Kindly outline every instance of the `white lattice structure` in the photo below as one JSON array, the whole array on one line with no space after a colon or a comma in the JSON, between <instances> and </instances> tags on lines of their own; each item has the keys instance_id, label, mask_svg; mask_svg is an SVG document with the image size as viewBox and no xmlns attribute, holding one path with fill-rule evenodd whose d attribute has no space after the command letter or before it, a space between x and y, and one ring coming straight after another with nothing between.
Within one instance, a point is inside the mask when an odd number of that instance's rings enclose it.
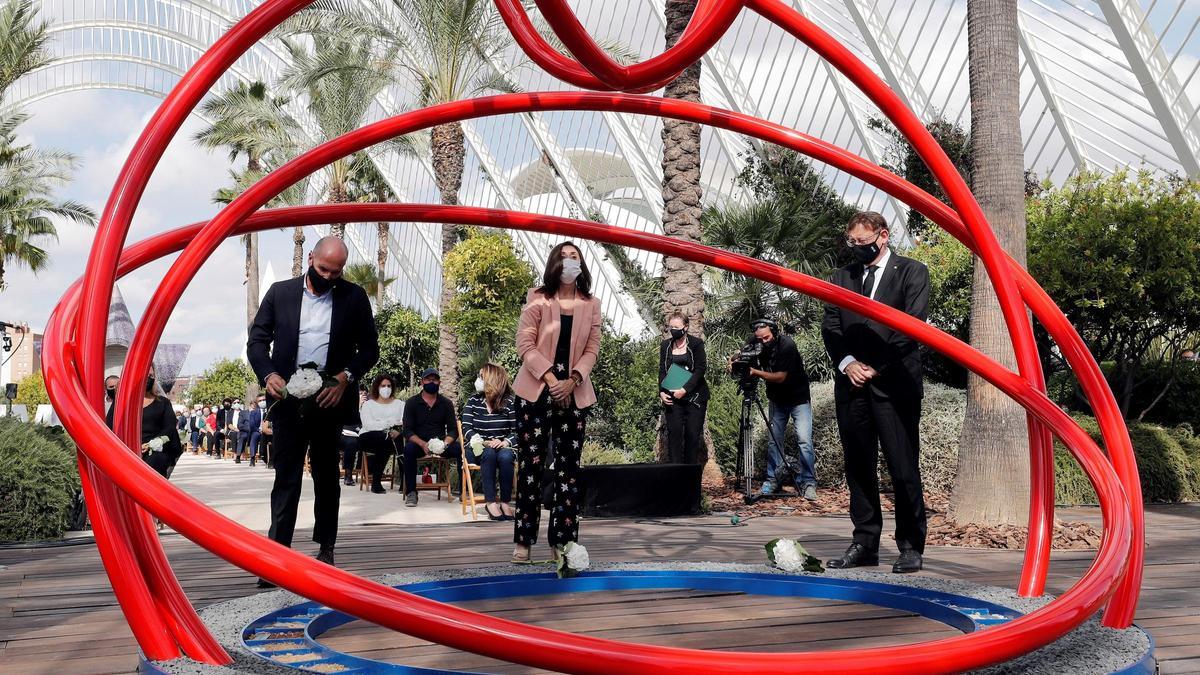
<instances>
[{"instance_id":1,"label":"white lattice structure","mask_svg":"<svg viewBox=\"0 0 1200 675\"><path fill-rule=\"evenodd\" d=\"M1026 167L1058 183L1079 168L1109 172L1128 165L1200 177L1200 125L1197 121L1200 2L1180 0L1020 0L1022 106ZM660 120L613 113L549 112L482 119L465 124L467 154L462 203L581 217L599 214L609 223L641 229L661 230ZM162 97L207 46L256 3L248 0L40 0L41 16L53 22L55 63L19 81L2 105L20 105L65 92L104 87ZM887 139L867 128L874 111L864 98L800 44L746 12L703 62L702 90L706 103L759 116L805 131L879 161L886 151ZM965 1L959 0L789 0L868 63L926 120L940 115L969 128ZM388 275L399 278L389 291L398 300L427 314L436 313L440 284L440 236L436 226L407 223L393 226ZM592 34L620 43L645 57L663 50L662 0L625 0L602 2L573 2ZM736 134L705 129L702 178L706 201L744 200L733 181L753 143ZM380 150L373 157L398 196L407 201L438 201L430 161ZM635 334L645 328L630 298L619 292L619 276L597 248L589 251L606 314L618 330ZM252 49L220 83L225 88L240 80L274 82L286 64L286 50L268 41ZM904 207L844 173L828 170L828 179L846 198L903 224ZM398 86L380 96L371 117L378 119L412 106L414 87ZM353 257L374 261L375 227L349 227ZM533 67L516 71L521 88L531 91L566 87ZM521 233L516 237L525 255L539 265L551 241L543 235ZM654 273L660 261L639 251L634 258ZM313 144L319 139L314 126L297 110ZM513 48L504 57L514 64L523 56Z\"/></svg>"}]
</instances>

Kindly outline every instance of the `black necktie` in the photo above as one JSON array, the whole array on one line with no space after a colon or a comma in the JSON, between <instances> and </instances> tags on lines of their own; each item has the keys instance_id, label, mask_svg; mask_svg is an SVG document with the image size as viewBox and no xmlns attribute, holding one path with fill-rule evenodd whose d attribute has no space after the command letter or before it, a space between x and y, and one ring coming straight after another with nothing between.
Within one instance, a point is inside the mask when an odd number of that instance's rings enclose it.
<instances>
[{"instance_id":1,"label":"black necktie","mask_svg":"<svg viewBox=\"0 0 1200 675\"><path fill-rule=\"evenodd\" d=\"M875 278L877 267L875 264L868 267L868 271L862 286L861 292L864 296L871 297L875 282Z\"/></svg>"}]
</instances>

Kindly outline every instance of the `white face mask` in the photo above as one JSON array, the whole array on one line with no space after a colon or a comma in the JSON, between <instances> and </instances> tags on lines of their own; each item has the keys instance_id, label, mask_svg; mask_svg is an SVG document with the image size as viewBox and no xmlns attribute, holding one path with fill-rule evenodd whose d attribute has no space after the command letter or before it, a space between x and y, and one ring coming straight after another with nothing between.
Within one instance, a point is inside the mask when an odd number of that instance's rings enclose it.
<instances>
[{"instance_id":1,"label":"white face mask","mask_svg":"<svg viewBox=\"0 0 1200 675\"><path fill-rule=\"evenodd\" d=\"M265 409L266 405L266 401L264 400L258 402L258 407L261 409Z\"/></svg>"},{"instance_id":2,"label":"white face mask","mask_svg":"<svg viewBox=\"0 0 1200 675\"><path fill-rule=\"evenodd\" d=\"M566 283L572 283L581 274L582 270L581 263L573 258L562 258L562 267L561 280Z\"/></svg>"},{"instance_id":3,"label":"white face mask","mask_svg":"<svg viewBox=\"0 0 1200 675\"><path fill-rule=\"evenodd\" d=\"M380 387L379 390L380 397L385 398L390 398L392 394L392 387Z\"/></svg>"},{"instance_id":4,"label":"white face mask","mask_svg":"<svg viewBox=\"0 0 1200 675\"><path fill-rule=\"evenodd\" d=\"M484 393L485 389L485 382L481 377L476 379L475 384L475 389L477 393Z\"/></svg>"}]
</instances>

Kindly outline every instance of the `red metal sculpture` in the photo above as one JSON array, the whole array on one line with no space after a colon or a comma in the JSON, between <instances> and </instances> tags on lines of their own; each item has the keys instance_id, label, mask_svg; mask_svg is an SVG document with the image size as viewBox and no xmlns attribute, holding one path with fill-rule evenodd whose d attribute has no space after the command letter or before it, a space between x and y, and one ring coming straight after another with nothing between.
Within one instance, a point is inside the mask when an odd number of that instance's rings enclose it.
<instances>
[{"instance_id":1,"label":"red metal sculpture","mask_svg":"<svg viewBox=\"0 0 1200 675\"><path fill-rule=\"evenodd\" d=\"M1141 492L1128 434L1108 386L1082 340L1036 282L1001 250L977 203L943 152L917 119L865 64L805 18L778 0L700 0L691 26L674 48L639 65L621 67L596 46L563 0L537 0L543 15L578 62L561 55L538 36L518 0L495 0L509 28L529 57L556 77L585 88L616 92L652 91L677 75L719 39L744 6L798 37L864 91L909 140L945 188L953 210L902 179L842 149L770 122L702 105L626 93L555 92L505 95L449 103L385 119L318 146L261 179L210 221L167 232L125 248L131 218L151 173L187 115L230 65L265 34L312 0L268 0L238 23L198 60L164 101L129 155L103 214L85 276L64 295L48 325L43 357L48 390L62 421L81 448L79 464L101 554L118 600L146 657L160 661L184 654L206 663L229 663L230 659L200 621L170 570L146 510L205 548L250 572L333 608L432 641L510 661L567 672L824 670L864 672L893 668L934 672L962 670L1006 660L1053 641L1105 606L1104 625L1126 628L1132 621L1140 585L1143 546ZM1040 595L1045 584L1053 509L1052 434L1062 439L1083 467L1096 490L1104 519L1104 534L1094 564L1068 591L1042 609L988 631L916 645L819 653L753 654L689 650L614 642L514 623L412 596L312 560L230 521L171 485L137 459L139 383L173 308L198 269L224 239L249 231L308 224L383 220L475 224L553 233L646 249L760 278L851 309L905 333L960 362L1020 402L1029 413L1031 448L1030 536L1019 588L1023 595ZM958 340L903 313L817 279L728 252L608 225L526 213L434 205L349 204L258 210L287 187L333 161L382 141L443 123L483 116L546 110L616 111L676 118L729 129L791 148L857 176L919 210L970 248L983 261L999 297L1016 350L1019 374L1013 373ZM180 248L137 329L116 403L115 433L105 427L101 413L103 349L108 301L116 278ZM1044 324L1073 368L1100 422L1107 456L1078 425L1046 398L1026 307Z\"/></svg>"}]
</instances>

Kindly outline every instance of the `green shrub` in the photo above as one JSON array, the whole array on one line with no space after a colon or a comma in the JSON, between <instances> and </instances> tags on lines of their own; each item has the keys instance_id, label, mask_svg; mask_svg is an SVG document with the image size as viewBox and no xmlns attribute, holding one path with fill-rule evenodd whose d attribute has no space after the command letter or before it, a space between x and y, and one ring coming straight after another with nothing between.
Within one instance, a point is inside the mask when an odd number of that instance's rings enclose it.
<instances>
[{"instance_id":1,"label":"green shrub","mask_svg":"<svg viewBox=\"0 0 1200 675\"><path fill-rule=\"evenodd\" d=\"M595 441L588 440L584 442L582 451L581 464L585 466L620 464L632 463L629 454L618 448L603 445Z\"/></svg>"},{"instance_id":2,"label":"green shrub","mask_svg":"<svg viewBox=\"0 0 1200 675\"><path fill-rule=\"evenodd\" d=\"M75 462L73 445L63 433L20 422L11 418L0 418L0 526L0 541L34 541L60 538L67 528L73 498L78 494L80 487Z\"/></svg>"},{"instance_id":3,"label":"green shrub","mask_svg":"<svg viewBox=\"0 0 1200 675\"><path fill-rule=\"evenodd\" d=\"M925 492L948 494L952 489L957 467L957 450L965 412L966 391L927 381L920 424L920 466ZM824 487L845 487L843 451L837 426L832 383L817 383L812 386L813 414L813 441L817 454L817 469L818 483ZM885 488L890 485L885 461L880 455L879 462L880 485ZM794 435L789 431L788 447L795 448ZM762 451L765 455L765 438Z\"/></svg>"},{"instance_id":4,"label":"green shrub","mask_svg":"<svg viewBox=\"0 0 1200 675\"><path fill-rule=\"evenodd\" d=\"M1147 423L1132 423L1129 428L1145 502L1176 502L1200 499L1200 440L1192 436L1189 427L1170 429ZM1097 504L1095 492L1079 464L1060 442L1055 441L1056 501L1062 505ZM1097 422L1091 416L1075 415L1075 419L1102 448L1103 443Z\"/></svg>"}]
</instances>

